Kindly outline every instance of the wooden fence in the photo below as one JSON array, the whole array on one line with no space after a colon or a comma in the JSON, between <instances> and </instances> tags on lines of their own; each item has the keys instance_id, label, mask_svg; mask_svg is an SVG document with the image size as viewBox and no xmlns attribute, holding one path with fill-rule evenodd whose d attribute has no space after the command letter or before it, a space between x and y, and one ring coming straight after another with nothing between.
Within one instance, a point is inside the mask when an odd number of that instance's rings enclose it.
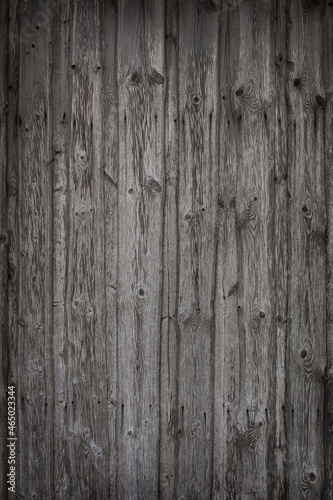
<instances>
[{"instance_id":1,"label":"wooden fence","mask_svg":"<svg viewBox=\"0 0 333 500\"><path fill-rule=\"evenodd\" d=\"M332 374L333 338L333 101L333 2L325 0L118 0L8 0L0 0L1 219L0 236L2 355L4 361L1 373L2 499L79 500L128 499L333 499L333 407ZM6 387L15 386L16 440L8 440ZM10 492L9 443L15 443L15 493Z\"/></svg>"}]
</instances>

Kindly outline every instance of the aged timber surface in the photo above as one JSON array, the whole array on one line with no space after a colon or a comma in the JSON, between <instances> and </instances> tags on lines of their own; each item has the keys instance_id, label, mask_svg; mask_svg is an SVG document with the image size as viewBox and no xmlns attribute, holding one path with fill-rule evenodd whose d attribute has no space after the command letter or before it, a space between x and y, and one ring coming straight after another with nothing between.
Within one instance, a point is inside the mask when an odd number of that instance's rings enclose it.
<instances>
[{"instance_id":1,"label":"aged timber surface","mask_svg":"<svg viewBox=\"0 0 333 500\"><path fill-rule=\"evenodd\" d=\"M8 469L6 445L1 451L1 499L111 500L333 499L333 389L333 275L332 84L333 2L326 0L5 0L0 3L0 233L1 416L0 438L7 443L7 385L16 385L16 493L9 495L6 482Z\"/></svg>"}]
</instances>

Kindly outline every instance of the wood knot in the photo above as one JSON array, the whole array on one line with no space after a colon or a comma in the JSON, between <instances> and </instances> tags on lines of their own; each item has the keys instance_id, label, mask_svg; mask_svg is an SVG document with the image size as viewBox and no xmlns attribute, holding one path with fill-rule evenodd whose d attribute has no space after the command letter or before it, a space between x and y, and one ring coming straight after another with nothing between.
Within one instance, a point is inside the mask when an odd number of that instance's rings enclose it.
<instances>
[{"instance_id":1,"label":"wood knot","mask_svg":"<svg viewBox=\"0 0 333 500\"><path fill-rule=\"evenodd\" d=\"M139 84L142 80L143 79L141 70L139 69L135 70L134 70L132 74L130 76L128 80L128 83L131 85Z\"/></svg>"},{"instance_id":2,"label":"wood knot","mask_svg":"<svg viewBox=\"0 0 333 500\"><path fill-rule=\"evenodd\" d=\"M277 320L277 322L280 327L284 326L287 322L287 320L283 318L279 313L276 318Z\"/></svg>"},{"instance_id":3,"label":"wood knot","mask_svg":"<svg viewBox=\"0 0 333 500\"><path fill-rule=\"evenodd\" d=\"M302 349L300 353L300 356L303 361L306 357L307 355L308 354L306 349Z\"/></svg>"},{"instance_id":4,"label":"wood knot","mask_svg":"<svg viewBox=\"0 0 333 500\"><path fill-rule=\"evenodd\" d=\"M192 102L195 108L197 109L199 108L202 101L202 96L198 93L194 93L192 96Z\"/></svg>"},{"instance_id":5,"label":"wood knot","mask_svg":"<svg viewBox=\"0 0 333 500\"><path fill-rule=\"evenodd\" d=\"M79 151L77 155L78 164L83 165L87 163L87 157L88 159L87 152L85 151Z\"/></svg>"},{"instance_id":6,"label":"wood knot","mask_svg":"<svg viewBox=\"0 0 333 500\"><path fill-rule=\"evenodd\" d=\"M145 286L143 285L138 285L137 287L136 294L136 298L140 301L145 301L147 297L147 291Z\"/></svg>"},{"instance_id":7,"label":"wood knot","mask_svg":"<svg viewBox=\"0 0 333 500\"><path fill-rule=\"evenodd\" d=\"M293 82L294 86L295 87L297 88L301 86L301 82L300 78L295 78Z\"/></svg>"},{"instance_id":8,"label":"wood knot","mask_svg":"<svg viewBox=\"0 0 333 500\"><path fill-rule=\"evenodd\" d=\"M228 296L227 297L229 298L233 296L236 296L238 291L238 282L234 284L230 289L228 293Z\"/></svg>"},{"instance_id":9,"label":"wood knot","mask_svg":"<svg viewBox=\"0 0 333 500\"><path fill-rule=\"evenodd\" d=\"M314 472L310 472L308 477L309 477L310 482L314 483L315 482L317 477L315 473Z\"/></svg>"},{"instance_id":10,"label":"wood knot","mask_svg":"<svg viewBox=\"0 0 333 500\"><path fill-rule=\"evenodd\" d=\"M145 189L149 191L151 193L156 195L162 193L162 187L156 180L149 176L148 175L145 179Z\"/></svg>"},{"instance_id":11,"label":"wood knot","mask_svg":"<svg viewBox=\"0 0 333 500\"><path fill-rule=\"evenodd\" d=\"M184 221L190 226L188 227L192 227L192 228L198 225L198 218L196 213L194 212L187 212L184 217Z\"/></svg>"},{"instance_id":12,"label":"wood knot","mask_svg":"<svg viewBox=\"0 0 333 500\"><path fill-rule=\"evenodd\" d=\"M163 75L158 72L154 69L153 68L150 74L150 79L152 83L155 83L160 85L164 84L165 79L164 79Z\"/></svg>"},{"instance_id":13,"label":"wood knot","mask_svg":"<svg viewBox=\"0 0 333 500\"><path fill-rule=\"evenodd\" d=\"M298 352L299 357L299 361L304 371L304 376L309 380L314 376L315 364L315 359L312 347L308 342L305 342L305 343L302 347Z\"/></svg>"},{"instance_id":14,"label":"wood knot","mask_svg":"<svg viewBox=\"0 0 333 500\"><path fill-rule=\"evenodd\" d=\"M238 97L240 97L244 95L244 90L241 86L240 88L236 90L235 95Z\"/></svg>"},{"instance_id":15,"label":"wood knot","mask_svg":"<svg viewBox=\"0 0 333 500\"><path fill-rule=\"evenodd\" d=\"M201 321L200 308L193 307L189 309L185 309L178 317L178 322L187 326L189 326L194 332L198 327Z\"/></svg>"},{"instance_id":16,"label":"wood knot","mask_svg":"<svg viewBox=\"0 0 333 500\"><path fill-rule=\"evenodd\" d=\"M301 487L304 492L307 492L310 488L313 492L314 491L318 490L319 484L319 478L317 472L313 466L313 464L303 464L301 476Z\"/></svg>"},{"instance_id":17,"label":"wood knot","mask_svg":"<svg viewBox=\"0 0 333 500\"><path fill-rule=\"evenodd\" d=\"M325 100L322 96L318 95L315 98L316 101L319 107L324 108L325 106Z\"/></svg>"}]
</instances>

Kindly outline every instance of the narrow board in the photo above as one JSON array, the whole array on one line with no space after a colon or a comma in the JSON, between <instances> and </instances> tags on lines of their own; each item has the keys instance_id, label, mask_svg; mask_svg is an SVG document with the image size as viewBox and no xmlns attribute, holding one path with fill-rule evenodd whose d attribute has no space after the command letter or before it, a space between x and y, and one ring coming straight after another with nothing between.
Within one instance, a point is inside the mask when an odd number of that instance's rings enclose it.
<instances>
[{"instance_id":1,"label":"narrow board","mask_svg":"<svg viewBox=\"0 0 333 500\"><path fill-rule=\"evenodd\" d=\"M118 372L117 389L117 448L118 452L117 492L118 498L156 498L158 491L159 429L159 391L163 234L163 202L165 190L164 151L164 97L165 89L164 38L164 3L146 0L135 1L125 0L118 7L118 45L117 49L118 65L118 103L119 163L121 167L118 174L118 263L117 286L117 367Z\"/></svg>"},{"instance_id":2,"label":"narrow board","mask_svg":"<svg viewBox=\"0 0 333 500\"><path fill-rule=\"evenodd\" d=\"M289 70L286 91L288 102L288 143L289 239L288 244L289 262L288 304L287 389L288 402L287 421L289 470L288 475L288 494L290 498L321 498L325 478L323 436L324 369L326 362L326 244L325 237L326 221L324 136L325 116L325 104L322 69L323 45L321 28L323 16L323 2L310 3L303 0L288 2L288 66Z\"/></svg>"},{"instance_id":3,"label":"narrow board","mask_svg":"<svg viewBox=\"0 0 333 500\"><path fill-rule=\"evenodd\" d=\"M178 380L177 403L177 446L175 464L175 498L207 498L211 496L213 483L214 401L214 383L215 333L216 251L217 244L216 231L218 204L217 123L218 105L218 2L179 1L178 35L179 135L179 157L177 221L178 247L177 319L178 323L177 350L177 372Z\"/></svg>"}]
</instances>

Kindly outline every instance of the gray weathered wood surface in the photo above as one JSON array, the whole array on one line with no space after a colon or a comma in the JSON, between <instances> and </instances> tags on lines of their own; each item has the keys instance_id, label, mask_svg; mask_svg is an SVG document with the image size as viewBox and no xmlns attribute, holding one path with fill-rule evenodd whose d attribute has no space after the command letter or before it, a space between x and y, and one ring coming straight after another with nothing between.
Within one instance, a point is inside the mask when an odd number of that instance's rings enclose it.
<instances>
[{"instance_id":1,"label":"gray weathered wood surface","mask_svg":"<svg viewBox=\"0 0 333 500\"><path fill-rule=\"evenodd\" d=\"M6 443L7 385L15 385L17 416L16 494L7 494L6 446L1 453L1 499L196 499L333 499L333 175L333 57L333 2L324 0L3 0L0 4L0 243L1 405L0 441Z\"/></svg>"}]
</instances>

